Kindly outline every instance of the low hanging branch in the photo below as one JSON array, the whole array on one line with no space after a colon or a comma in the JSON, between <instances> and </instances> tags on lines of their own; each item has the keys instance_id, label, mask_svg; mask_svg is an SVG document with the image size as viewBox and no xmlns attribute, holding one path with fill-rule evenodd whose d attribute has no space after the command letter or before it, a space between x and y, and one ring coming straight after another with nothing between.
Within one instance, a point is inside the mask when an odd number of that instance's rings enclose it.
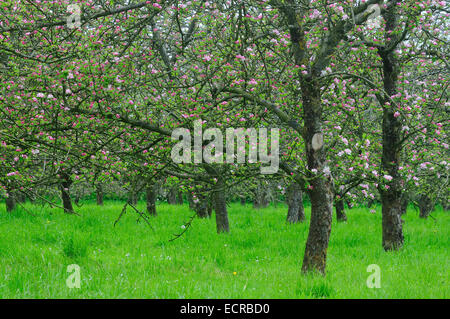
<instances>
[{"instance_id":1,"label":"low hanging branch","mask_svg":"<svg viewBox=\"0 0 450 319\"><path fill-rule=\"evenodd\" d=\"M128 206L129 206L134 209L134 210L139 216L138 221L141 217L144 220L151 229L153 232L154 230L154 229L150 223L146 214L138 210L135 206L130 203L130 201L127 201L122 209L121 213L120 214L116 220L113 225L115 227L117 223L121 220L122 216L125 215L127 207Z\"/></svg>"},{"instance_id":2,"label":"low hanging branch","mask_svg":"<svg viewBox=\"0 0 450 319\"><path fill-rule=\"evenodd\" d=\"M173 234L174 238L170 239L169 242L172 242L181 237L191 226L193 221L197 215L197 213L195 213L195 214L191 216L188 222L182 225L185 227L182 232L178 234Z\"/></svg>"}]
</instances>

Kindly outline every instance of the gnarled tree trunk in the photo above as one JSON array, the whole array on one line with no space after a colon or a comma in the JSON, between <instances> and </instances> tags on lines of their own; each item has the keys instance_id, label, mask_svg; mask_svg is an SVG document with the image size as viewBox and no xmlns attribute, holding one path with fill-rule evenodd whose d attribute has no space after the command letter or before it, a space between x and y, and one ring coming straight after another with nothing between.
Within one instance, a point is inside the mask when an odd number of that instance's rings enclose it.
<instances>
[{"instance_id":1,"label":"gnarled tree trunk","mask_svg":"<svg viewBox=\"0 0 450 319\"><path fill-rule=\"evenodd\" d=\"M296 223L305 221L305 216L303 202L303 198L302 193L300 187L297 183L293 182L287 189L287 198L288 210L287 219L286 219L288 223Z\"/></svg>"}]
</instances>

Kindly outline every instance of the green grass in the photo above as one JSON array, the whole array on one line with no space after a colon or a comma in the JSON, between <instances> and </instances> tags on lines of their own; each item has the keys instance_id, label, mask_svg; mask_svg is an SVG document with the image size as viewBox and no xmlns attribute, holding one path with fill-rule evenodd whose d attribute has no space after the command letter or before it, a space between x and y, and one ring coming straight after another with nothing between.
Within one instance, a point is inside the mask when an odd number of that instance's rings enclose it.
<instances>
[{"instance_id":1,"label":"green grass","mask_svg":"<svg viewBox=\"0 0 450 319\"><path fill-rule=\"evenodd\" d=\"M7 214L3 204L0 208L0 298L450 298L449 265L450 214L439 209L431 215L436 219L420 220L415 209L410 209L404 219L405 246L400 252L386 253L381 246L381 224L380 207L374 215L366 208L357 208L347 211L349 221L345 223L333 223L327 262L327 276L302 275L300 270L309 224L309 208L307 207L307 223L289 226L285 222L286 207L281 205L259 210L232 204L229 208L231 234L216 235L214 219L195 219L191 228L180 238L170 243L172 234L182 232L181 225L193 214L184 206L157 205L159 216L151 219L153 230L143 222L136 223L137 216L131 209L114 228L113 224L122 208L121 203L107 202L103 208L87 203L77 210L82 216L65 215L59 211L27 205L36 218L19 209L12 214ZM71 263L81 266L81 289L70 289L66 286L67 268ZM381 289L369 289L365 283L370 274L366 270L371 263L381 267ZM144 210L144 202L138 206Z\"/></svg>"}]
</instances>

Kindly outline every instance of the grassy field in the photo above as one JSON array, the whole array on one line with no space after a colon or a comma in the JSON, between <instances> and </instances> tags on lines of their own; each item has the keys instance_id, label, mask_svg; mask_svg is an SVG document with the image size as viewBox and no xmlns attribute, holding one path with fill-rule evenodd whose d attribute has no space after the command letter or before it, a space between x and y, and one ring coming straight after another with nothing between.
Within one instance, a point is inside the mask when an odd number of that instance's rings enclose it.
<instances>
[{"instance_id":1,"label":"grassy field","mask_svg":"<svg viewBox=\"0 0 450 319\"><path fill-rule=\"evenodd\" d=\"M36 218L19 209L11 215L5 212L4 204L0 205L0 298L450 298L449 263L450 214L439 210L432 214L435 219L421 220L412 207L404 218L405 248L395 253L385 253L381 246L381 215L379 207L374 215L366 208L356 208L347 211L349 222L333 224L327 262L327 276L301 275L300 268L309 226L309 208L306 207L308 222L296 225L287 225L285 221L286 207L282 205L258 210L232 203L229 208L231 234L216 235L214 219L195 219L190 229L179 239L169 242L173 235L182 231L181 226L192 214L186 206L157 205L159 216L151 219L153 230L143 222L136 223L137 215L130 210L114 228L113 224L122 208L122 203L107 202L103 208L87 203L76 209L82 216L67 216L57 210L28 206ZM66 286L67 268L71 263L81 266L81 289L70 289ZM369 275L367 268L372 263L381 267L381 288L368 289L366 282ZM139 204L144 210L144 203Z\"/></svg>"}]
</instances>

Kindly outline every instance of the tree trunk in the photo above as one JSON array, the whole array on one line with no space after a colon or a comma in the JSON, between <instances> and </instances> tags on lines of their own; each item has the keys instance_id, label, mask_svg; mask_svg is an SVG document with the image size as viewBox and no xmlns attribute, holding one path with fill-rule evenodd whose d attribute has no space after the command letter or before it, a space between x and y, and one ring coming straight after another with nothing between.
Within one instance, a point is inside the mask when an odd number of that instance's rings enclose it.
<instances>
[{"instance_id":1,"label":"tree trunk","mask_svg":"<svg viewBox=\"0 0 450 319\"><path fill-rule=\"evenodd\" d=\"M202 199L197 203L195 205L195 211L197 212L197 216L200 218L209 218L208 207L206 200Z\"/></svg>"},{"instance_id":2,"label":"tree trunk","mask_svg":"<svg viewBox=\"0 0 450 319\"><path fill-rule=\"evenodd\" d=\"M103 189L102 184L98 183L97 185L96 183L96 199L97 205L102 206L103 206L104 202L103 201Z\"/></svg>"},{"instance_id":3,"label":"tree trunk","mask_svg":"<svg viewBox=\"0 0 450 319\"><path fill-rule=\"evenodd\" d=\"M430 214L434 208L434 205L431 199L426 195L421 195L419 199L419 211L420 209L419 217L425 219L427 219Z\"/></svg>"},{"instance_id":4,"label":"tree trunk","mask_svg":"<svg viewBox=\"0 0 450 319\"><path fill-rule=\"evenodd\" d=\"M228 215L226 203L225 192L225 183L221 177L217 177L217 181L214 187L213 194L213 198L214 208L216 215L216 221L217 233L229 233L229 228Z\"/></svg>"},{"instance_id":5,"label":"tree trunk","mask_svg":"<svg viewBox=\"0 0 450 319\"><path fill-rule=\"evenodd\" d=\"M74 211L72 203L70 196L70 187L72 183L72 182L69 175L64 173L60 175L62 176L63 180L60 185L61 195L63 203L63 205L65 213L72 214L74 213Z\"/></svg>"},{"instance_id":6,"label":"tree trunk","mask_svg":"<svg viewBox=\"0 0 450 319\"><path fill-rule=\"evenodd\" d=\"M305 221L305 215L304 210L302 193L300 187L297 183L293 182L288 188L287 193L287 202L288 206L287 223L297 223Z\"/></svg>"},{"instance_id":7,"label":"tree trunk","mask_svg":"<svg viewBox=\"0 0 450 319\"><path fill-rule=\"evenodd\" d=\"M319 178L310 171L315 169L319 172L323 172L325 168L326 155L324 151L324 140L322 130L322 109L320 91L320 85L313 78L307 77L301 77L301 84L304 119L304 133L303 137L305 141L307 162L309 171L308 176L311 180L309 191L309 195L311 202L311 218L309 230L302 267L302 272L317 271L325 275L327 252L331 230L333 201L332 180L331 174L324 174Z\"/></svg>"},{"instance_id":8,"label":"tree trunk","mask_svg":"<svg viewBox=\"0 0 450 319\"><path fill-rule=\"evenodd\" d=\"M338 223L339 222L345 222L347 221L347 217L345 213L344 202L342 199L341 200L335 201L336 215Z\"/></svg>"},{"instance_id":9,"label":"tree trunk","mask_svg":"<svg viewBox=\"0 0 450 319\"><path fill-rule=\"evenodd\" d=\"M240 199L240 203L243 207L244 205L245 207L246 201L245 197L241 197Z\"/></svg>"},{"instance_id":10,"label":"tree trunk","mask_svg":"<svg viewBox=\"0 0 450 319\"><path fill-rule=\"evenodd\" d=\"M401 218L401 202L397 194L393 194L390 196L386 192L382 197L382 242L383 248L387 251L400 249L402 247L404 238L403 236L402 227L403 222Z\"/></svg>"},{"instance_id":11,"label":"tree trunk","mask_svg":"<svg viewBox=\"0 0 450 319\"><path fill-rule=\"evenodd\" d=\"M8 198L7 196L5 202L6 206L6 210L7 212L11 212L15 209L16 205L15 197L13 193L14 192L10 192L12 191L8 192Z\"/></svg>"},{"instance_id":12,"label":"tree trunk","mask_svg":"<svg viewBox=\"0 0 450 319\"><path fill-rule=\"evenodd\" d=\"M155 186L152 184L148 184L146 190L146 198L147 204L146 202L147 210L148 214L151 216L157 216L156 205L156 195Z\"/></svg>"},{"instance_id":13,"label":"tree trunk","mask_svg":"<svg viewBox=\"0 0 450 319\"><path fill-rule=\"evenodd\" d=\"M300 84L304 127L300 130L305 143L305 153L307 161L308 177L310 183L308 192L311 202L311 219L302 268L302 272L315 271L325 274L327 250L331 231L333 198L333 187L331 174L322 172L330 170L326 165L326 154L324 150L323 119L323 113L321 99L321 83L316 79L320 77L320 67L316 70L314 66L330 64L328 58L324 57L317 61L315 65L305 74L299 70L298 77ZM282 8L289 28L290 38L295 65L310 65L310 58L306 51L306 42L305 31L296 10L286 6ZM313 168L320 174L320 178L312 173ZM337 39L330 39L331 43ZM291 0L285 2L291 4Z\"/></svg>"},{"instance_id":14,"label":"tree trunk","mask_svg":"<svg viewBox=\"0 0 450 319\"><path fill-rule=\"evenodd\" d=\"M403 245L404 240L402 226L403 222L401 218L402 212L402 205L401 178L399 174L399 169L401 145L401 120L394 115L396 109L389 98L397 93L396 83L398 76L398 63L395 56L395 50L386 50L381 47L378 51L383 63L383 79L384 89L388 96L383 96L381 101L383 108L382 135L382 140L383 146L381 164L382 170L392 177L391 181L385 185L379 185L382 205L382 242L383 248L387 251L400 249ZM383 15L386 21L385 32L385 38L391 38L387 42L396 41L396 36L390 33L396 29L397 25L396 5L389 7Z\"/></svg>"},{"instance_id":15,"label":"tree trunk","mask_svg":"<svg viewBox=\"0 0 450 319\"><path fill-rule=\"evenodd\" d=\"M317 271L325 275L327 251L331 231L333 198L331 185L329 180L318 180L312 182L313 189L309 192L311 201L311 218L309 231L305 251L302 268L302 272L313 271Z\"/></svg>"}]
</instances>

